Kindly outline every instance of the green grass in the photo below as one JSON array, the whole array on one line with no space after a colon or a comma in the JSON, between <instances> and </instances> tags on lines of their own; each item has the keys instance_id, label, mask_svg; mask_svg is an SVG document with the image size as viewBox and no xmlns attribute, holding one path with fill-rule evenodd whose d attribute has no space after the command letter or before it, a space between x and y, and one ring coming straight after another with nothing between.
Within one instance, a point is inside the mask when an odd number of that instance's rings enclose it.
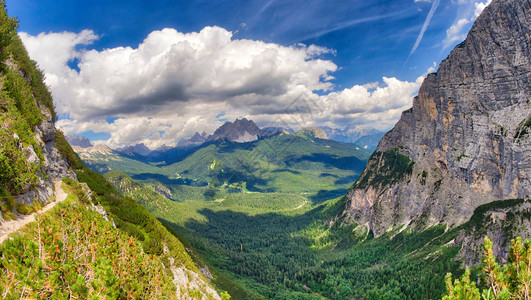
<instances>
[{"instance_id":1,"label":"green grass","mask_svg":"<svg viewBox=\"0 0 531 300\"><path fill-rule=\"evenodd\" d=\"M48 108L54 119L55 114L51 96L46 86L42 81L43 75L34 62L30 60L25 49L16 32L18 25L15 19L8 16L5 7L5 2L0 0L0 127L0 187L6 189L13 194L32 187L37 181L42 169L44 159L41 147L35 138L34 127L39 124L46 118L38 107L38 104ZM28 162L25 153L31 146L40 160L32 163ZM5 62L10 58L11 63L9 65Z\"/></svg>"},{"instance_id":2,"label":"green grass","mask_svg":"<svg viewBox=\"0 0 531 300\"><path fill-rule=\"evenodd\" d=\"M0 293L7 299L30 298L75 298L94 299L103 297L116 298L133 298L170 299L176 294L176 288L172 281L170 271L163 268L159 259L144 253L138 241L112 227L111 223L104 220L102 216L83 205L75 194L70 194L67 200L45 214L37 217L37 221L29 224L16 233L15 238L6 240L0 247ZM75 190L79 187L69 186L69 190Z\"/></svg>"}]
</instances>

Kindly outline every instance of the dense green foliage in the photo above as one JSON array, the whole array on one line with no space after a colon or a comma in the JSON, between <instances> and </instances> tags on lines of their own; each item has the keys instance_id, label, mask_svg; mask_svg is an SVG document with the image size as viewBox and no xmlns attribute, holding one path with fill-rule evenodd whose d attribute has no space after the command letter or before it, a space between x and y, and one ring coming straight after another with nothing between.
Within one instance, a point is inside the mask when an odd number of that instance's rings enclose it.
<instances>
[{"instance_id":1,"label":"dense green foliage","mask_svg":"<svg viewBox=\"0 0 531 300\"><path fill-rule=\"evenodd\" d=\"M176 288L172 282L171 277L164 269L158 258L145 254L136 240L113 228L111 223L104 220L102 216L85 205L88 199L82 201L74 195L84 195L80 188L71 186L68 188L75 191L65 202L61 203L52 211L37 217L37 221L22 229L14 239L6 240L0 247L0 294L3 299L36 298L45 298L64 299L68 298L99 299L108 297L114 299L152 299L175 298Z\"/></svg>"},{"instance_id":2,"label":"dense green foliage","mask_svg":"<svg viewBox=\"0 0 531 300\"><path fill-rule=\"evenodd\" d=\"M394 149L383 152L378 151L372 154L371 160L380 162L377 168L367 168L363 176L359 178L353 187L362 189L368 186L374 186L383 187L391 185L403 178L407 175L411 175L413 168L414 162L408 157L399 153L398 149Z\"/></svg>"},{"instance_id":3,"label":"dense green foliage","mask_svg":"<svg viewBox=\"0 0 531 300\"><path fill-rule=\"evenodd\" d=\"M5 2L0 0L0 127L0 187L7 189L12 194L28 188L38 180L38 175L42 166L43 156L41 148L35 137L34 127L46 119L39 106L48 108L50 114L55 117L52 99L47 87L42 81L43 75L34 62L30 60L25 49L16 32L18 24L14 18L9 18L5 9ZM27 161L27 154L35 151L39 161Z\"/></svg>"},{"instance_id":4,"label":"dense green foliage","mask_svg":"<svg viewBox=\"0 0 531 300\"><path fill-rule=\"evenodd\" d=\"M17 25L15 18L10 18L7 14L5 0L1 0L0 3L0 67L1 65L3 70L5 62L9 55L8 47L12 42Z\"/></svg>"},{"instance_id":5,"label":"dense green foliage","mask_svg":"<svg viewBox=\"0 0 531 300\"><path fill-rule=\"evenodd\" d=\"M233 293L234 299L268 298L279 299L309 299L323 297L334 299L366 298L371 299L436 299L441 297L445 290L444 274L451 272L458 275L462 274L459 261L454 260L459 249L452 242L462 230L477 232L475 228L488 221L489 211L509 208L521 204L523 200L507 200L490 203L477 208L470 221L457 228L445 232L445 226L432 227L420 232L413 231L409 228L398 228L378 238L373 238L366 228L343 224L341 219L335 219L345 205L344 199L329 201L312 209L304 209L292 211L276 211L257 202L259 209L247 206L254 198L246 198L244 194L234 194L242 197L216 201L187 201L183 203L168 200L155 191L154 186L141 186L123 173L113 171L105 175L123 194L138 195L139 202L178 234L182 234L207 261L226 276L248 290L248 294ZM232 293L230 286L223 286Z\"/></svg>"},{"instance_id":6,"label":"dense green foliage","mask_svg":"<svg viewBox=\"0 0 531 300\"><path fill-rule=\"evenodd\" d=\"M460 279L456 279L453 283L451 274L446 275L447 294L443 298L444 300L475 299L483 299L487 300L496 299L531 299L531 240L522 241L519 236L516 240L512 240L507 264L501 266L497 263L492 250L492 243L489 238L485 238L484 247L484 256L482 260L482 271L481 276L483 280L481 287L477 287L475 283L470 281L470 272L468 269Z\"/></svg>"},{"instance_id":7,"label":"dense green foliage","mask_svg":"<svg viewBox=\"0 0 531 300\"><path fill-rule=\"evenodd\" d=\"M219 251L211 240L206 247L210 249L203 252L201 232L182 229L195 222L202 224L209 221L204 212L211 212L215 215L222 214L231 220L217 228L216 238L223 239L223 231L230 227L237 229L247 226L247 218L260 218L261 230L249 224L253 231L248 231L245 236L259 230L263 232L255 235L252 244L262 240L262 246L255 249L252 256L245 256L231 263L232 256L239 256L235 251L229 259L226 251L220 251L218 257L236 268L241 268L241 264L254 259L261 265L270 254L256 255L275 242L264 236L275 232L285 245L281 249L272 249L276 261L273 267L262 268L262 272L276 272L291 268L289 263L305 256L305 252L312 252L301 239L290 239L286 233L293 231L289 228L290 216L297 216L312 209L312 204L343 195L364 166L369 153L354 146L330 141L290 135L282 135L245 144L229 143L209 144L184 154L176 161L148 163L115 154L112 158L107 155L99 154L83 158L96 170L119 169L144 182L145 186L141 186L123 173L112 171L104 175L122 193L138 201L176 232L194 240L191 246L200 248L201 255ZM269 286L243 292L239 285L257 285L250 279L243 279L242 274L236 276L230 271L215 275L214 282L231 293L235 299L248 299L271 293ZM290 258L281 258L291 246ZM311 217L301 224L300 230L307 225ZM307 294L307 291L292 291L288 293ZM233 232L227 232L226 238L233 239ZM219 267L214 261L207 259L210 264ZM312 265L317 259L313 257L308 265ZM234 279L242 279L239 284L234 284ZM269 213L274 216L279 213L283 214L269 219ZM288 278L292 273L286 273L282 278ZM280 220L286 220L274 225L270 225ZM275 282L281 279L275 274ZM261 271L256 269L257 277ZM239 223L235 228L233 223Z\"/></svg>"},{"instance_id":8,"label":"dense green foliage","mask_svg":"<svg viewBox=\"0 0 531 300\"><path fill-rule=\"evenodd\" d=\"M365 298L374 299L404 299L439 298L445 290L444 273L458 270L459 262L453 261L458 249L446 244L458 235L456 231L445 233L444 227L434 227L422 232L412 232L408 229L401 232L395 231L377 239L372 238L365 228L342 224L342 220L334 220L346 203L342 198L327 202L310 210L276 212L263 205L260 210L245 206L253 198L245 198L245 194L236 194L243 198L220 201L192 201L181 203L168 200L149 187L136 183L123 173L113 171L105 175L123 194L138 195L138 200L177 233L184 235L191 244L209 263L228 277L246 288L250 294L233 293L230 286L224 286L235 299L268 298L277 299L308 299L324 297L335 299Z\"/></svg>"}]
</instances>

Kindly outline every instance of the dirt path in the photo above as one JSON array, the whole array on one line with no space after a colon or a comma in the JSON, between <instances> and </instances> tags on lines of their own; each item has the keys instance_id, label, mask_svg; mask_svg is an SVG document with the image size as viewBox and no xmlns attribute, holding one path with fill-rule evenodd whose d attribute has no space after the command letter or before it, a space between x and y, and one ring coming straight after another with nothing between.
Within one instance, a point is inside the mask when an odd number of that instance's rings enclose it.
<instances>
[{"instance_id":1,"label":"dirt path","mask_svg":"<svg viewBox=\"0 0 531 300\"><path fill-rule=\"evenodd\" d=\"M55 193L55 201L48 204L39 211L35 213L30 214L17 219L5 222L0 225L0 245L7 238L9 234L20 229L25 225L31 222L35 222L35 215L44 213L52 208L58 203L64 201L67 197L67 195L61 187L62 181L54 181Z\"/></svg>"},{"instance_id":2,"label":"dirt path","mask_svg":"<svg viewBox=\"0 0 531 300\"><path fill-rule=\"evenodd\" d=\"M301 208L308 203L308 200L305 200L297 207L290 210L297 210Z\"/></svg>"}]
</instances>

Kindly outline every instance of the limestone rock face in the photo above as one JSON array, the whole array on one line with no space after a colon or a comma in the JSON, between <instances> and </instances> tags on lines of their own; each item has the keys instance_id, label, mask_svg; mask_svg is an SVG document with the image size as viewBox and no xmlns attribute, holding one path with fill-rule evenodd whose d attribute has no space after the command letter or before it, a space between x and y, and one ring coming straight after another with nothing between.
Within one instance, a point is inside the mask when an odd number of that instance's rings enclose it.
<instances>
[{"instance_id":1,"label":"limestone rock face","mask_svg":"<svg viewBox=\"0 0 531 300\"><path fill-rule=\"evenodd\" d=\"M421 227L444 223L454 226L467 221L477 206L496 200L515 198L525 198L531 195L531 0L494 0L477 19L465 41L456 47L440 65L437 73L429 74L422 85L411 109L404 111L400 120L393 129L384 136L363 173L347 195L346 214L355 222L368 225L377 236L394 227L404 224Z\"/></svg>"},{"instance_id":2,"label":"limestone rock face","mask_svg":"<svg viewBox=\"0 0 531 300\"><path fill-rule=\"evenodd\" d=\"M55 127L50 113L47 108L41 107L41 111L46 117L44 121L39 125L35 127L35 137L42 150L44 156L43 167L44 175L39 173L39 179L34 187L29 187L23 192L15 197L17 202L31 205L35 199L42 203L46 202L50 197L54 195L52 186L54 181L65 177L76 178L75 174L70 168L68 163L55 147ZM37 164L40 160L37 156L32 146L25 149L28 160Z\"/></svg>"},{"instance_id":3,"label":"limestone rock face","mask_svg":"<svg viewBox=\"0 0 531 300\"><path fill-rule=\"evenodd\" d=\"M509 254L508 250L514 237L519 236L524 240L531 237L531 201L525 201L520 204L505 208L489 210L483 216L483 218L479 224L475 224L468 231L462 230L455 241L455 245L462 245L457 257L457 259L463 259L464 264L468 266L480 264L483 254L483 246L485 235L494 243L492 248L494 256L499 258L506 264ZM510 237L507 232L511 233Z\"/></svg>"},{"instance_id":4,"label":"limestone rock face","mask_svg":"<svg viewBox=\"0 0 531 300\"><path fill-rule=\"evenodd\" d=\"M263 131L251 120L244 118L240 120L238 118L233 122L227 122L220 127L211 135L206 138L206 142L221 141L227 140L232 142L243 143L254 141L259 139L260 137L267 136L267 133Z\"/></svg>"}]
</instances>

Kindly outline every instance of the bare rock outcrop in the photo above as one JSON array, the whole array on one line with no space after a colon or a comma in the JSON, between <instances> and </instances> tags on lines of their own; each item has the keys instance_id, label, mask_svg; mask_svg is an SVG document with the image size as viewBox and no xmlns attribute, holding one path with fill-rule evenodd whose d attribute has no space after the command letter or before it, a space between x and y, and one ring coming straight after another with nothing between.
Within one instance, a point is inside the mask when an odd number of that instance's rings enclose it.
<instances>
[{"instance_id":1,"label":"bare rock outcrop","mask_svg":"<svg viewBox=\"0 0 531 300\"><path fill-rule=\"evenodd\" d=\"M59 152L55 146L55 141L56 129L52 120L51 114L47 108L41 107L41 111L45 116L44 122L34 128L35 136L38 145L42 150L43 156L42 167L42 171L37 174L39 178L36 184L15 196L16 202L31 205L35 199L41 203L46 203L50 197L54 196L53 189L53 182L65 177L76 178L75 174L64 157ZM30 144L25 150L28 161L38 164L41 160L36 154L32 146Z\"/></svg>"},{"instance_id":2,"label":"bare rock outcrop","mask_svg":"<svg viewBox=\"0 0 531 300\"><path fill-rule=\"evenodd\" d=\"M377 237L390 229L405 224L420 228L442 223L454 226L467 222L478 206L497 200L530 197L531 191L531 0L494 0L477 19L465 41L456 47L440 65L437 73L429 74L422 85L411 109L404 111L400 120L393 129L384 136L363 173L347 195L346 215L357 224L367 224Z\"/></svg>"}]
</instances>

